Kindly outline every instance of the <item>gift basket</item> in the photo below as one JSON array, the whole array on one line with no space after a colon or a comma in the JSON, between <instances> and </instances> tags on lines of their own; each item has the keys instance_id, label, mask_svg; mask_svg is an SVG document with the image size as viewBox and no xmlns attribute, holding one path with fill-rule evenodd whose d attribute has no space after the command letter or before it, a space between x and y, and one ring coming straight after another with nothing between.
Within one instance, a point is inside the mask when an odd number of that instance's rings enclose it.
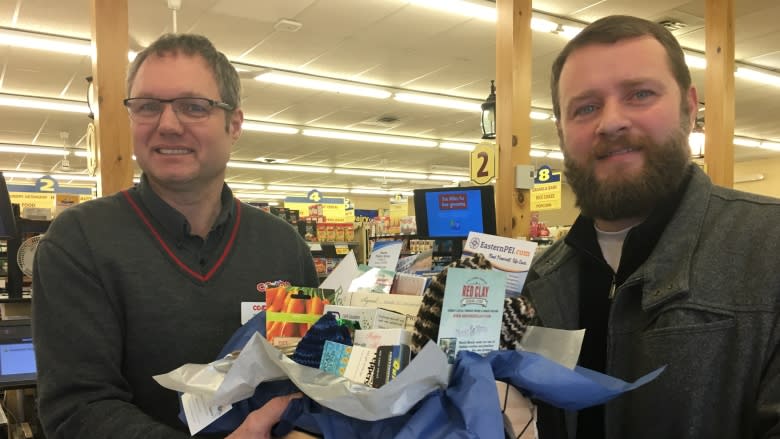
<instances>
[{"instance_id":1,"label":"gift basket","mask_svg":"<svg viewBox=\"0 0 780 439\"><path fill-rule=\"evenodd\" d=\"M273 292L265 297L268 309L254 316L229 339L213 363L206 365L187 365L155 378L161 385L182 393L182 420L188 424L192 433L231 432L252 412L274 397L300 391L305 397L292 401L273 433L280 436L296 428L327 438L478 438L533 437L533 401L540 401L565 410L577 410L603 403L652 380L663 371L661 367L631 384L575 365L582 332L538 329L532 304L522 296L506 297L501 277L482 254L471 254L453 263L430 280L412 318L391 309L349 306L346 296L316 289ZM523 397L527 414L520 423L505 407L510 389ZM207 416L192 414L192 397L211 408Z\"/></svg>"}]
</instances>

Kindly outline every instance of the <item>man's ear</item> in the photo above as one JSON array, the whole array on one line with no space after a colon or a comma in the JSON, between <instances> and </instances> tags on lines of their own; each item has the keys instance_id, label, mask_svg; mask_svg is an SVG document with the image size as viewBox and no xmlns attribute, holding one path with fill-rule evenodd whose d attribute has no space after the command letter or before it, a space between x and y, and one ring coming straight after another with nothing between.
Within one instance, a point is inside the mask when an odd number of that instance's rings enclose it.
<instances>
[{"instance_id":1,"label":"man's ear","mask_svg":"<svg viewBox=\"0 0 780 439\"><path fill-rule=\"evenodd\" d=\"M241 134L242 130L242 125L244 117L242 109L239 108L233 111L231 117L228 127L230 135L234 143L238 140Z\"/></svg>"},{"instance_id":2,"label":"man's ear","mask_svg":"<svg viewBox=\"0 0 780 439\"><path fill-rule=\"evenodd\" d=\"M695 86L691 86L688 91L686 98L688 102L689 111L690 127L692 130L695 126L698 113L698 106L697 91Z\"/></svg>"}]
</instances>

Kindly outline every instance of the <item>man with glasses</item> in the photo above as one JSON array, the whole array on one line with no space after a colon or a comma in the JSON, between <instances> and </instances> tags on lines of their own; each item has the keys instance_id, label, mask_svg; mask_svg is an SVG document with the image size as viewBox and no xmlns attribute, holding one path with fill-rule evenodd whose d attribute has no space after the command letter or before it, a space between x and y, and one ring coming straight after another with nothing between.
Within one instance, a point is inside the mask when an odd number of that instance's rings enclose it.
<instances>
[{"instance_id":1,"label":"man with glasses","mask_svg":"<svg viewBox=\"0 0 780 439\"><path fill-rule=\"evenodd\" d=\"M130 116L136 160L143 173L137 187L70 208L57 217L38 247L35 266L33 315L37 357L40 417L48 439L188 438L186 426L178 419L179 403L177 394L158 385L151 377L189 363L211 363L231 334L240 326L240 302L257 302L259 283L283 280L295 285L317 286L317 278L309 248L292 227L275 217L236 200L223 180L232 145L240 138L242 119L239 76L229 62L204 36L165 35L139 54L129 67L126 106ZM252 414L229 438L265 438L290 399L280 396Z\"/></svg>"}]
</instances>

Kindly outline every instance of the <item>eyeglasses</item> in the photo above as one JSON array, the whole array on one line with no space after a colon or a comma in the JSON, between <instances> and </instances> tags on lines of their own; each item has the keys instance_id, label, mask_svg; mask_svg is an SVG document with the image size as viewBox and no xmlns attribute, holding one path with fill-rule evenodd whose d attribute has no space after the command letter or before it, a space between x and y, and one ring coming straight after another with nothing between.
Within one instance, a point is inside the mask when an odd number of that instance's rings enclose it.
<instances>
[{"instance_id":1,"label":"eyeglasses","mask_svg":"<svg viewBox=\"0 0 780 439\"><path fill-rule=\"evenodd\" d=\"M234 109L233 105L205 98L189 97L182 97L171 99L145 98L126 98L123 102L128 110L130 118L137 123L156 123L159 119L163 111L163 104L170 103L174 112L182 124L197 123L202 121L208 118L215 107L230 111Z\"/></svg>"}]
</instances>

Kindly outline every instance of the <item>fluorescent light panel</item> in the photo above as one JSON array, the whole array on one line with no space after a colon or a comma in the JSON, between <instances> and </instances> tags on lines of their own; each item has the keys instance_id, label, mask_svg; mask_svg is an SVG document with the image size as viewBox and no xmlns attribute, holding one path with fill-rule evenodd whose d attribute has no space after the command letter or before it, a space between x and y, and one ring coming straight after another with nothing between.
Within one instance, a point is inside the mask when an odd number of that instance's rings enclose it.
<instances>
[{"instance_id":1,"label":"fluorescent light panel","mask_svg":"<svg viewBox=\"0 0 780 439\"><path fill-rule=\"evenodd\" d=\"M476 145L468 143L450 142L440 142L439 145L440 148L445 149L465 151L473 151Z\"/></svg>"},{"instance_id":2,"label":"fluorescent light panel","mask_svg":"<svg viewBox=\"0 0 780 439\"><path fill-rule=\"evenodd\" d=\"M299 133L299 129L294 127L278 124L272 124L260 122L252 121L244 121L242 124L242 129L248 131L254 131L274 133L283 134L295 134Z\"/></svg>"},{"instance_id":3,"label":"fluorescent light panel","mask_svg":"<svg viewBox=\"0 0 780 439\"><path fill-rule=\"evenodd\" d=\"M756 69L745 67L738 67L735 72L735 76L745 79L777 87L780 87L780 75L778 75L760 71Z\"/></svg>"},{"instance_id":4,"label":"fluorescent light panel","mask_svg":"<svg viewBox=\"0 0 780 439\"><path fill-rule=\"evenodd\" d=\"M374 177L394 178L398 178L418 180L424 180L428 179L428 175L419 173L413 173L390 171L384 171L368 170L344 168L336 168L334 171L335 174L344 175L350 175Z\"/></svg>"},{"instance_id":5,"label":"fluorescent light panel","mask_svg":"<svg viewBox=\"0 0 780 439\"><path fill-rule=\"evenodd\" d=\"M436 174L429 174L428 179L435 181L445 181L458 182L469 181L471 177L463 176L448 175Z\"/></svg>"},{"instance_id":6,"label":"fluorescent light panel","mask_svg":"<svg viewBox=\"0 0 780 439\"><path fill-rule=\"evenodd\" d=\"M303 135L308 136L346 140L368 142L392 144L409 146L428 147L436 147L438 142L419 138L361 133L353 132L331 130L319 129L304 129L302 132Z\"/></svg>"},{"instance_id":7,"label":"fluorescent light panel","mask_svg":"<svg viewBox=\"0 0 780 439\"><path fill-rule=\"evenodd\" d=\"M409 3L412 4L455 14L462 15L486 21L491 21L495 22L497 19L497 15L495 7L486 6L459 0L409 0Z\"/></svg>"},{"instance_id":8,"label":"fluorescent light panel","mask_svg":"<svg viewBox=\"0 0 780 439\"><path fill-rule=\"evenodd\" d=\"M282 191L290 192L307 193L312 190L316 190L322 193L348 193L350 189L346 188L330 188L316 187L318 188L299 186L272 185L271 185L269 185L267 190Z\"/></svg>"},{"instance_id":9,"label":"fluorescent light panel","mask_svg":"<svg viewBox=\"0 0 780 439\"><path fill-rule=\"evenodd\" d=\"M333 171L331 168L314 166L278 164L280 165L237 161L231 161L228 162L227 166L233 168L255 169L260 170L288 171L293 172L320 173L332 173Z\"/></svg>"},{"instance_id":10,"label":"fluorescent light panel","mask_svg":"<svg viewBox=\"0 0 780 439\"><path fill-rule=\"evenodd\" d=\"M40 155L63 156L67 155L67 152L61 148L42 146L34 146L16 145L0 144L0 152L5 153L33 154Z\"/></svg>"},{"instance_id":11,"label":"fluorescent light panel","mask_svg":"<svg viewBox=\"0 0 780 439\"><path fill-rule=\"evenodd\" d=\"M427 94L415 93L403 93L395 93L394 99L402 102L446 108L466 111L477 112L481 112L481 103L457 98Z\"/></svg>"},{"instance_id":12,"label":"fluorescent light panel","mask_svg":"<svg viewBox=\"0 0 780 439\"><path fill-rule=\"evenodd\" d=\"M337 93L382 99L388 98L393 94L388 91L377 87L359 85L344 81L326 78L317 78L302 74L298 74L270 71L258 75L254 79L258 81L282 85Z\"/></svg>"},{"instance_id":13,"label":"fluorescent light panel","mask_svg":"<svg viewBox=\"0 0 780 439\"><path fill-rule=\"evenodd\" d=\"M14 95L0 94L0 106L8 106L17 108L21 108L58 111L76 113L88 114L89 110L86 102L64 100Z\"/></svg>"},{"instance_id":14,"label":"fluorescent light panel","mask_svg":"<svg viewBox=\"0 0 780 439\"><path fill-rule=\"evenodd\" d=\"M64 37L53 35L47 35L9 29L0 29L0 45L6 45L30 49L83 56L91 56L92 50L90 41L76 39L69 37Z\"/></svg>"}]
</instances>

